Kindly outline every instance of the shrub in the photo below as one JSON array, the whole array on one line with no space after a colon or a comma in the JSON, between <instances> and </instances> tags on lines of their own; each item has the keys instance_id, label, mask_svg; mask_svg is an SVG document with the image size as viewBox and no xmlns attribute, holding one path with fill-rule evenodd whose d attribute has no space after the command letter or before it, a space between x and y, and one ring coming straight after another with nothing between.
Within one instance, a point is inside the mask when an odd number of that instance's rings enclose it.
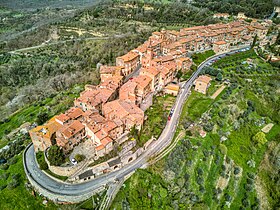
<instances>
[{"instance_id":1,"label":"shrub","mask_svg":"<svg viewBox=\"0 0 280 210\"><path fill-rule=\"evenodd\" d=\"M246 191L250 191L249 192L253 191L253 186L249 184L245 184L245 187Z\"/></svg>"},{"instance_id":2,"label":"shrub","mask_svg":"<svg viewBox=\"0 0 280 210\"><path fill-rule=\"evenodd\" d=\"M0 191L1 191L7 187L7 185L5 184L0 186Z\"/></svg>"},{"instance_id":3,"label":"shrub","mask_svg":"<svg viewBox=\"0 0 280 210\"><path fill-rule=\"evenodd\" d=\"M218 81L222 81L223 77L222 73L220 72L219 72L216 77L217 82Z\"/></svg>"},{"instance_id":4,"label":"shrub","mask_svg":"<svg viewBox=\"0 0 280 210\"><path fill-rule=\"evenodd\" d=\"M17 173L12 175L12 179L16 181L19 181L20 177L20 175L21 174Z\"/></svg>"},{"instance_id":5,"label":"shrub","mask_svg":"<svg viewBox=\"0 0 280 210\"><path fill-rule=\"evenodd\" d=\"M248 207L250 204L248 200L246 199L242 199L242 203L244 207Z\"/></svg>"},{"instance_id":6,"label":"shrub","mask_svg":"<svg viewBox=\"0 0 280 210\"><path fill-rule=\"evenodd\" d=\"M2 170L7 170L9 167L9 165L7 164L3 164L1 167Z\"/></svg>"},{"instance_id":7,"label":"shrub","mask_svg":"<svg viewBox=\"0 0 280 210\"><path fill-rule=\"evenodd\" d=\"M45 160L44 153L41 151L37 152L36 155L37 161L41 170L46 170L48 169L48 165L46 161Z\"/></svg>"},{"instance_id":8,"label":"shrub","mask_svg":"<svg viewBox=\"0 0 280 210\"><path fill-rule=\"evenodd\" d=\"M60 165L64 162L64 155L62 149L60 148L56 145L52 146L51 146L48 152L48 157L51 165L59 166Z\"/></svg>"},{"instance_id":9,"label":"shrub","mask_svg":"<svg viewBox=\"0 0 280 210\"><path fill-rule=\"evenodd\" d=\"M212 131L214 126L213 123L208 123L203 126L203 127L205 131L210 132Z\"/></svg>"},{"instance_id":10,"label":"shrub","mask_svg":"<svg viewBox=\"0 0 280 210\"><path fill-rule=\"evenodd\" d=\"M264 133L263 132L258 132L254 137L253 135L252 139L255 143L256 144L259 146L260 146L266 143L267 141L267 140Z\"/></svg>"},{"instance_id":11,"label":"shrub","mask_svg":"<svg viewBox=\"0 0 280 210\"><path fill-rule=\"evenodd\" d=\"M246 175L251 179L255 179L255 174L251 172L250 172Z\"/></svg>"},{"instance_id":12,"label":"shrub","mask_svg":"<svg viewBox=\"0 0 280 210\"><path fill-rule=\"evenodd\" d=\"M203 170L200 168L198 168L197 172L199 176L203 175Z\"/></svg>"},{"instance_id":13,"label":"shrub","mask_svg":"<svg viewBox=\"0 0 280 210\"><path fill-rule=\"evenodd\" d=\"M19 185L19 182L16 180L14 180L10 182L7 186L8 189L11 190L15 188Z\"/></svg>"},{"instance_id":14,"label":"shrub","mask_svg":"<svg viewBox=\"0 0 280 210\"><path fill-rule=\"evenodd\" d=\"M18 163L17 162L17 157L12 157L14 158L10 158L8 161L8 164L11 165Z\"/></svg>"},{"instance_id":15,"label":"shrub","mask_svg":"<svg viewBox=\"0 0 280 210\"><path fill-rule=\"evenodd\" d=\"M220 144L219 147L220 150L223 155L226 155L227 153L227 148L224 144Z\"/></svg>"},{"instance_id":16,"label":"shrub","mask_svg":"<svg viewBox=\"0 0 280 210\"><path fill-rule=\"evenodd\" d=\"M235 167L234 170L234 175L235 175L239 174L240 170L240 168L239 167Z\"/></svg>"},{"instance_id":17,"label":"shrub","mask_svg":"<svg viewBox=\"0 0 280 210\"><path fill-rule=\"evenodd\" d=\"M247 182L250 186L251 185L254 183L253 179L247 178Z\"/></svg>"},{"instance_id":18,"label":"shrub","mask_svg":"<svg viewBox=\"0 0 280 210\"><path fill-rule=\"evenodd\" d=\"M85 156L80 154L76 154L75 156L75 160L76 158L77 162L80 162L84 160L85 158Z\"/></svg>"},{"instance_id":19,"label":"shrub","mask_svg":"<svg viewBox=\"0 0 280 210\"><path fill-rule=\"evenodd\" d=\"M7 180L10 174L11 173L6 172L8 173L5 173L1 174L0 179L5 180Z\"/></svg>"},{"instance_id":20,"label":"shrub","mask_svg":"<svg viewBox=\"0 0 280 210\"><path fill-rule=\"evenodd\" d=\"M199 189L200 192L203 193L205 192L205 188L202 186L200 186Z\"/></svg>"},{"instance_id":21,"label":"shrub","mask_svg":"<svg viewBox=\"0 0 280 210\"><path fill-rule=\"evenodd\" d=\"M232 197L227 193L225 193L225 197L224 195L226 201L230 202L232 199Z\"/></svg>"}]
</instances>

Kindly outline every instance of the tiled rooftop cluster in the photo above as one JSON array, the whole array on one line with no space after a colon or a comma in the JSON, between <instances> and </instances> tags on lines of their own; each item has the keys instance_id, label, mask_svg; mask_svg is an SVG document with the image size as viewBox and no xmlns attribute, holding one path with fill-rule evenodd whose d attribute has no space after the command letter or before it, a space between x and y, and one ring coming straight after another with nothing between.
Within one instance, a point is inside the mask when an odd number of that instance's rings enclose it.
<instances>
[{"instance_id":1,"label":"tiled rooftop cluster","mask_svg":"<svg viewBox=\"0 0 280 210\"><path fill-rule=\"evenodd\" d=\"M83 139L88 139L96 146L94 153L99 157L111 151L113 147L113 142L120 138L122 134L129 131L134 126L139 129L142 125L144 120L144 113L139 107L148 95L160 90L173 80L178 70L186 71L190 69L192 61L188 56L189 53L212 49L217 53L227 51L231 45L236 45L239 43L250 44L256 34L261 39L265 37L267 28L256 22L248 23L244 21L237 21L226 24L216 24L205 26L199 26L188 28L184 28L179 31L172 31L164 30L160 32L154 32L150 38L144 43L135 49L120 57L116 58L116 66L101 66L100 71L101 82L98 86L86 85L85 89L74 102L74 106L64 113L54 117L45 124L30 131L35 150L44 150L48 147L55 144L63 148L65 153L71 151L75 145L79 144ZM126 76L131 74L136 69L141 66L140 74L130 79L124 83Z\"/></svg>"}]
</instances>

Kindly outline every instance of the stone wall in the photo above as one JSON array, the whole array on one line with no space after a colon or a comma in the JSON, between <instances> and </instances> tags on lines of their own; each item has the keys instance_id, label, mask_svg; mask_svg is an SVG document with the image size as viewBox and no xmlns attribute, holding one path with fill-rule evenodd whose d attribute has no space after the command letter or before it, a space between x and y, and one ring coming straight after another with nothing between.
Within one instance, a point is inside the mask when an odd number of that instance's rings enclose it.
<instances>
[{"instance_id":1,"label":"stone wall","mask_svg":"<svg viewBox=\"0 0 280 210\"><path fill-rule=\"evenodd\" d=\"M66 176L68 177L72 175L79 170L80 170L80 169L83 165L84 161L80 162L76 165L67 166L63 167L59 166L54 166L50 165L50 163L46 157L46 152L45 150L44 155L45 159L49 167L49 170L55 174L59 175L60 176Z\"/></svg>"},{"instance_id":2,"label":"stone wall","mask_svg":"<svg viewBox=\"0 0 280 210\"><path fill-rule=\"evenodd\" d=\"M25 160L27 148L28 150L32 144L29 144L26 148L23 155L23 163L26 176L29 181L34 188L37 192L42 194L45 197L55 202L60 203L78 203L83 201L89 198L95 194L105 190L106 188L103 186L93 191L88 192L80 195L63 195L55 194L49 191L34 180L28 170L26 166Z\"/></svg>"}]
</instances>

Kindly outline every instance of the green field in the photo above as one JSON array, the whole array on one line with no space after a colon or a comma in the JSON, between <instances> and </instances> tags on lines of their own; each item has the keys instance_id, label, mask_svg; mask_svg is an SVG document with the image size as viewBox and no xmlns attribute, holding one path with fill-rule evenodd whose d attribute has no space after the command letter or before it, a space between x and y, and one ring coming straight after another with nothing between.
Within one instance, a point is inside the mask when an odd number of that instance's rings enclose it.
<instances>
[{"instance_id":1,"label":"green field","mask_svg":"<svg viewBox=\"0 0 280 210\"><path fill-rule=\"evenodd\" d=\"M279 206L275 200L279 192L279 185L269 178L278 179L276 164L277 153L279 146L280 129L279 118L279 95L275 92L280 88L279 77L263 76L250 82L246 81L242 75L228 74L228 65L238 65L248 58L255 60L260 66L259 72L264 71L274 72L278 70L255 57L255 53L249 52L236 55L232 58L228 57L223 68L223 62L215 64L213 68L222 68L222 72L231 82L215 100L209 98L211 94L207 96L193 91L184 106L179 125L176 134L181 130L186 130L186 135L166 157L150 167L146 170L139 170L129 179L125 183L112 204L111 209L132 209L141 207L145 209L254 209L267 209L269 204L273 210ZM253 140L253 136L261 130L268 123L275 123L274 127L265 136L268 141L265 145L258 145ZM198 131L202 126L208 133L204 139L199 136ZM271 159L264 161L263 157L269 147ZM264 192L264 198L258 196L257 191ZM249 76L256 74L256 70L245 74ZM194 126L188 128L191 122ZM261 184L255 178L261 179ZM270 202L266 203L265 198ZM215 80L213 83L219 84Z\"/></svg>"}]
</instances>

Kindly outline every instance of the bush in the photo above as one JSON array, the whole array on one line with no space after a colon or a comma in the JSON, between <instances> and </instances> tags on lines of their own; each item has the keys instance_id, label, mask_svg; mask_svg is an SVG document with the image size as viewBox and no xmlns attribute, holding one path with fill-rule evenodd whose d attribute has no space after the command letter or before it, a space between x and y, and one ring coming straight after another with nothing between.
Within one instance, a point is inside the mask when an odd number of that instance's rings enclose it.
<instances>
[{"instance_id":1,"label":"bush","mask_svg":"<svg viewBox=\"0 0 280 210\"><path fill-rule=\"evenodd\" d=\"M245 184L245 187L246 191L252 192L253 190L253 186L249 184Z\"/></svg>"},{"instance_id":2,"label":"bush","mask_svg":"<svg viewBox=\"0 0 280 210\"><path fill-rule=\"evenodd\" d=\"M257 144L259 146L260 146L266 143L267 141L267 140L264 133L263 132L258 132L254 137L253 135L252 139L256 145Z\"/></svg>"},{"instance_id":3,"label":"bush","mask_svg":"<svg viewBox=\"0 0 280 210\"><path fill-rule=\"evenodd\" d=\"M224 195L226 201L230 202L232 199L232 197L227 193L225 193L225 197Z\"/></svg>"},{"instance_id":4,"label":"bush","mask_svg":"<svg viewBox=\"0 0 280 210\"><path fill-rule=\"evenodd\" d=\"M235 167L234 170L234 175L235 175L239 174L240 170L240 168L239 167Z\"/></svg>"},{"instance_id":5,"label":"bush","mask_svg":"<svg viewBox=\"0 0 280 210\"><path fill-rule=\"evenodd\" d=\"M242 203L244 207L248 207L250 204L248 200L246 199L242 199Z\"/></svg>"},{"instance_id":6,"label":"bush","mask_svg":"<svg viewBox=\"0 0 280 210\"><path fill-rule=\"evenodd\" d=\"M6 172L8 173L5 173L1 174L0 179L5 180L7 180L10 174L11 173Z\"/></svg>"},{"instance_id":7,"label":"bush","mask_svg":"<svg viewBox=\"0 0 280 210\"><path fill-rule=\"evenodd\" d=\"M59 166L60 165L63 163L64 163L64 155L62 149L60 148L56 145L52 146L51 146L48 152L48 157L51 165Z\"/></svg>"},{"instance_id":8,"label":"bush","mask_svg":"<svg viewBox=\"0 0 280 210\"><path fill-rule=\"evenodd\" d=\"M12 179L16 181L19 181L20 177L20 175L21 174L17 173L12 175Z\"/></svg>"},{"instance_id":9,"label":"bush","mask_svg":"<svg viewBox=\"0 0 280 210\"><path fill-rule=\"evenodd\" d=\"M255 174L251 172L250 172L246 175L251 179L255 179Z\"/></svg>"},{"instance_id":10,"label":"bush","mask_svg":"<svg viewBox=\"0 0 280 210\"><path fill-rule=\"evenodd\" d=\"M11 165L18 163L17 162L17 157L12 157L14 158L10 158L8 161L8 164Z\"/></svg>"},{"instance_id":11,"label":"bush","mask_svg":"<svg viewBox=\"0 0 280 210\"><path fill-rule=\"evenodd\" d=\"M223 155L226 155L227 153L227 148L224 144L220 144L219 147L220 150Z\"/></svg>"},{"instance_id":12,"label":"bush","mask_svg":"<svg viewBox=\"0 0 280 210\"><path fill-rule=\"evenodd\" d=\"M80 154L76 154L75 156L75 160L76 158L77 162L80 162L84 160L85 158L85 156Z\"/></svg>"},{"instance_id":13,"label":"bush","mask_svg":"<svg viewBox=\"0 0 280 210\"><path fill-rule=\"evenodd\" d=\"M210 132L212 131L214 126L213 123L208 123L203 126L203 127L205 131Z\"/></svg>"},{"instance_id":14,"label":"bush","mask_svg":"<svg viewBox=\"0 0 280 210\"><path fill-rule=\"evenodd\" d=\"M203 170L200 168L198 168L197 172L199 176L203 175Z\"/></svg>"},{"instance_id":15,"label":"bush","mask_svg":"<svg viewBox=\"0 0 280 210\"><path fill-rule=\"evenodd\" d=\"M0 186L0 191L1 191L7 187L7 185L5 184Z\"/></svg>"},{"instance_id":16,"label":"bush","mask_svg":"<svg viewBox=\"0 0 280 210\"><path fill-rule=\"evenodd\" d=\"M19 185L19 182L16 180L14 180L10 182L7 186L8 189L11 190L15 188Z\"/></svg>"},{"instance_id":17,"label":"bush","mask_svg":"<svg viewBox=\"0 0 280 210\"><path fill-rule=\"evenodd\" d=\"M9 165L7 164L3 164L1 167L2 170L7 170L9 167Z\"/></svg>"},{"instance_id":18,"label":"bush","mask_svg":"<svg viewBox=\"0 0 280 210\"><path fill-rule=\"evenodd\" d=\"M41 151L37 152L36 155L37 161L41 170L46 170L48 169L48 165L46 161L45 160L44 153Z\"/></svg>"},{"instance_id":19,"label":"bush","mask_svg":"<svg viewBox=\"0 0 280 210\"><path fill-rule=\"evenodd\" d=\"M219 72L216 77L217 82L218 81L222 81L223 77L222 73Z\"/></svg>"}]
</instances>

